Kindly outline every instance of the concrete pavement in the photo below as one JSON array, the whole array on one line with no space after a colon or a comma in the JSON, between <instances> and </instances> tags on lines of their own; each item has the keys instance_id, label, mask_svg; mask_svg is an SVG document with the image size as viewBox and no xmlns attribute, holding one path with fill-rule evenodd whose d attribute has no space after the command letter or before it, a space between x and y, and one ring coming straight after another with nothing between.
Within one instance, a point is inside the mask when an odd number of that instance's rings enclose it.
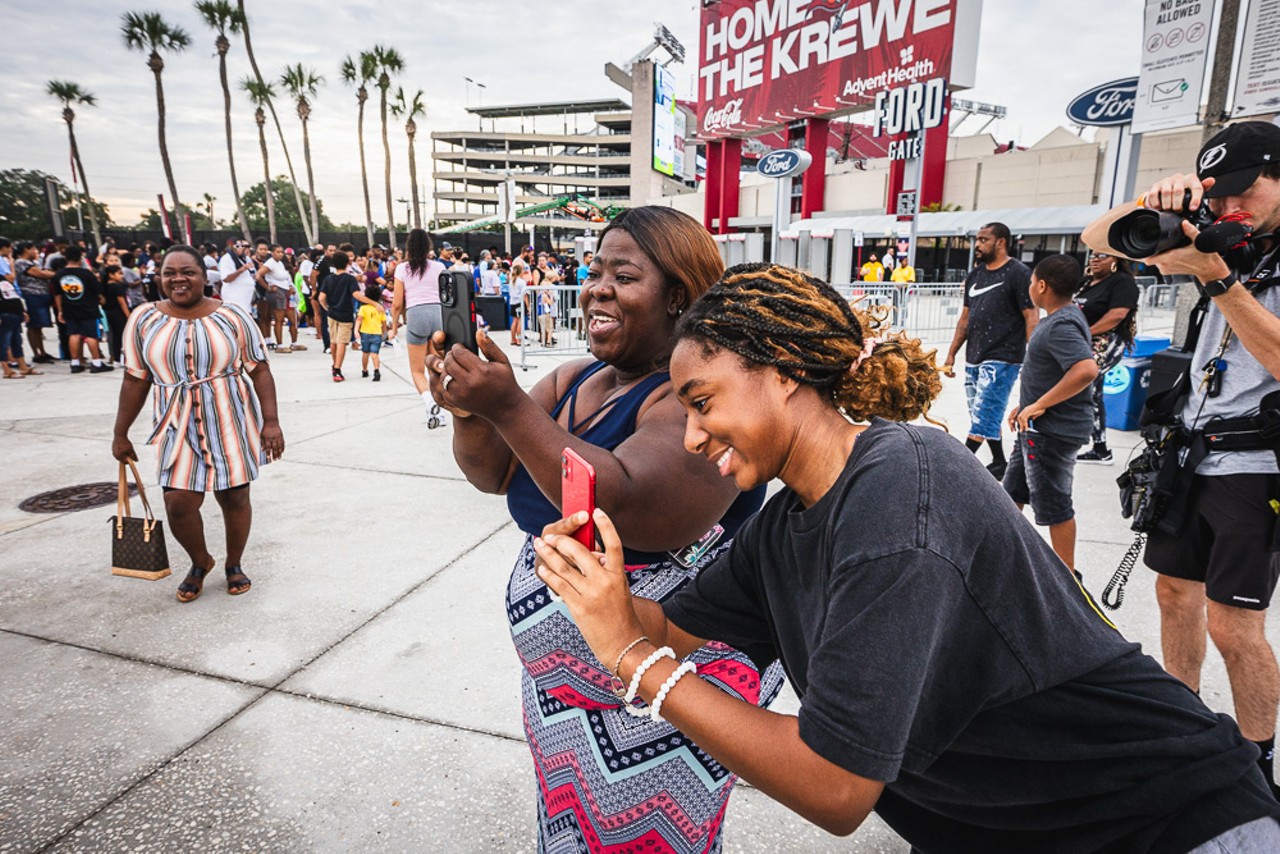
<instances>
[{"instance_id":1,"label":"concrete pavement","mask_svg":"<svg viewBox=\"0 0 1280 854\"><path fill-rule=\"evenodd\" d=\"M116 477L108 448L121 373L70 376L65 365L45 366L46 376L0 382L0 431L4 461L0 497L0 851L176 851L534 850L534 779L519 720L519 673L502 608L504 585L520 539L501 498L477 494L452 462L449 429L428 431L400 349L384 350L383 383L362 380L350 355L344 384L330 382L327 357L304 331L305 352L273 357L287 451L253 487L255 522L245 564L256 585L246 597L228 597L219 571L196 603L180 606L173 593L185 567L180 547L168 538L175 576L155 583L109 575L108 508L39 516L16 509L22 499L50 489ZM848 841L830 837L748 787L738 787L726 823L726 851L905 851L907 846L875 818ZM1131 540L1114 495L1119 466L1077 469L1081 565L1090 589L1098 594ZM1118 620L1124 632L1158 656L1158 627L1150 573L1137 569ZM1230 695L1220 660L1211 652L1202 694L1215 709L1231 711ZM152 499L160 508L146 411L132 433ZM948 382L937 410L961 436L967 424L959 380ZM204 514L212 552L222 555L221 517L211 499ZM529 387L556 362L546 358L541 369L517 375ZM1115 433L1118 460L1137 437ZM797 708L789 693L777 708Z\"/></svg>"}]
</instances>

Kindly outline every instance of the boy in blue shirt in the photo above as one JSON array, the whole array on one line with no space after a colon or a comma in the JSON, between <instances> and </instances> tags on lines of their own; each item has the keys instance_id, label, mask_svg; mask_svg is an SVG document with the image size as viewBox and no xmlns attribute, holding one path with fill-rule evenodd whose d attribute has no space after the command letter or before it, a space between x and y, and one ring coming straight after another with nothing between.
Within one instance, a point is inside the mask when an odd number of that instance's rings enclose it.
<instances>
[{"instance_id":1,"label":"boy in blue shirt","mask_svg":"<svg viewBox=\"0 0 1280 854\"><path fill-rule=\"evenodd\" d=\"M1015 447L1002 485L1020 508L1030 502L1038 525L1049 526L1052 549L1073 573L1076 530L1072 500L1073 476L1077 452L1092 437L1092 385L1099 371L1093 358L1089 326L1073 297L1083 276L1080 264L1072 257L1061 253L1042 260L1031 273L1030 296L1032 303L1047 314L1038 324L1028 343L1022 371L1019 405L1009 414L1009 426L1016 436Z\"/></svg>"}]
</instances>

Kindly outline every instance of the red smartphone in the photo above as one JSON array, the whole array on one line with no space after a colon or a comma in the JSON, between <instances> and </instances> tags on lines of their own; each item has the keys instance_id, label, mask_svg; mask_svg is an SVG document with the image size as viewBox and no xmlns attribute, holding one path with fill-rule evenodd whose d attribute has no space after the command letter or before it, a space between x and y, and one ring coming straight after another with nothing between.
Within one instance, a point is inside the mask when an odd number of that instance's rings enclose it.
<instances>
[{"instance_id":1,"label":"red smartphone","mask_svg":"<svg viewBox=\"0 0 1280 854\"><path fill-rule=\"evenodd\" d=\"M593 513L596 507L595 496L596 474L592 466L583 458L571 449L565 448L562 452L562 513L566 518L584 509L588 515L587 523L572 536L590 550L596 549Z\"/></svg>"}]
</instances>

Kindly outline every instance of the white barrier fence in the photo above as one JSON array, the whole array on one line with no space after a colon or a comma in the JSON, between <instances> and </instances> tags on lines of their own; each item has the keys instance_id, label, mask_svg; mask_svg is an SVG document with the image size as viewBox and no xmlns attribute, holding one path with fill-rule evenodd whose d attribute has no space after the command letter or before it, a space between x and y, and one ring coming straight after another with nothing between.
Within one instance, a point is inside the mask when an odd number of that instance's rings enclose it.
<instances>
[{"instance_id":1,"label":"white barrier fence","mask_svg":"<svg viewBox=\"0 0 1280 854\"><path fill-rule=\"evenodd\" d=\"M580 289L575 286L545 285L526 287L521 310L522 330L520 338L520 369L525 370L536 367L530 360L541 357L583 356L588 354L585 319L578 303Z\"/></svg>"},{"instance_id":2,"label":"white barrier fence","mask_svg":"<svg viewBox=\"0 0 1280 854\"><path fill-rule=\"evenodd\" d=\"M944 346L950 343L963 308L964 284L932 283L906 285L856 282L833 286L847 299L865 307L883 306L888 309L890 326L894 329L901 329L929 344ZM1173 330L1177 284L1159 284L1153 279L1139 281L1139 303L1137 322L1138 334L1168 334Z\"/></svg>"}]
</instances>

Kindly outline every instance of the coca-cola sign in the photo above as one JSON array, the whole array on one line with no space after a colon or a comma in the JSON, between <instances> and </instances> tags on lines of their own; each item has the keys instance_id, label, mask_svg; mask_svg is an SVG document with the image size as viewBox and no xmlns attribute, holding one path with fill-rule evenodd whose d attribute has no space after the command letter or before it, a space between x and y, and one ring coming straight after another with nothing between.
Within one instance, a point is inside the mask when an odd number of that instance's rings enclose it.
<instances>
[{"instance_id":1,"label":"coca-cola sign","mask_svg":"<svg viewBox=\"0 0 1280 854\"><path fill-rule=\"evenodd\" d=\"M954 90L972 85L982 0L719 0L702 3L697 88L699 132L703 139L739 137L807 117L852 113L872 107L879 92L937 78L949 79Z\"/></svg>"},{"instance_id":2,"label":"coca-cola sign","mask_svg":"<svg viewBox=\"0 0 1280 854\"><path fill-rule=\"evenodd\" d=\"M1077 96L1069 105L1066 112L1069 119L1076 124L1105 127L1129 124L1132 120L1137 94L1138 77L1134 77L1109 82L1093 88Z\"/></svg>"},{"instance_id":3,"label":"coca-cola sign","mask_svg":"<svg viewBox=\"0 0 1280 854\"><path fill-rule=\"evenodd\" d=\"M742 114L741 110L743 99L739 98L728 101L723 107L709 109L704 116L703 125L703 133L711 133L726 130L742 123Z\"/></svg>"}]
</instances>

